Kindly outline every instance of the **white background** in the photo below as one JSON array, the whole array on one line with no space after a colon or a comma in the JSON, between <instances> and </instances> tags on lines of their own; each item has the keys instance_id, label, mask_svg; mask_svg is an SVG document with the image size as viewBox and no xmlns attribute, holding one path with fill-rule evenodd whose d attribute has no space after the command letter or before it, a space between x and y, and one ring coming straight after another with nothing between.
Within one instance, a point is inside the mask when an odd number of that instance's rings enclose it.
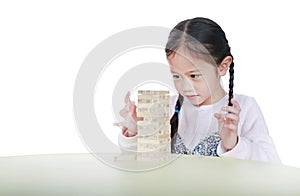
<instances>
[{"instance_id":1,"label":"white background","mask_svg":"<svg viewBox=\"0 0 300 196\"><path fill-rule=\"evenodd\" d=\"M300 147L299 138L299 125L300 97L298 84L299 72L299 58L300 33L298 20L300 16L296 1L198 1L108 1L104 3L100 1L9 1L0 3L0 136L0 156L7 156L37 154L88 152L83 144L77 131L73 116L72 105L74 82L82 62L88 54L95 46L108 37L123 30L136 27L153 25L171 28L184 19L201 16L210 18L219 23L225 32L232 48L232 52L235 58L235 92L255 97L263 112L268 125L270 134L274 140L283 164L300 167L300 159L298 151ZM107 113L111 116L111 111L102 111ZM97 89L105 94L105 90Z\"/></svg>"}]
</instances>

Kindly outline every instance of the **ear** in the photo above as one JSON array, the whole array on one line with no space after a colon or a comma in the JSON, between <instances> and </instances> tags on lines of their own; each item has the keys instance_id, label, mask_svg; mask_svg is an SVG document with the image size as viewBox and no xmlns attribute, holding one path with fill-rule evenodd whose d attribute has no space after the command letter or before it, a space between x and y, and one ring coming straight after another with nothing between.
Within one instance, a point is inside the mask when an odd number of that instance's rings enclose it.
<instances>
[{"instance_id":1,"label":"ear","mask_svg":"<svg viewBox=\"0 0 300 196\"><path fill-rule=\"evenodd\" d=\"M229 68L233 60L231 56L226 56L222 61L219 66L218 69L219 75L224 76Z\"/></svg>"}]
</instances>

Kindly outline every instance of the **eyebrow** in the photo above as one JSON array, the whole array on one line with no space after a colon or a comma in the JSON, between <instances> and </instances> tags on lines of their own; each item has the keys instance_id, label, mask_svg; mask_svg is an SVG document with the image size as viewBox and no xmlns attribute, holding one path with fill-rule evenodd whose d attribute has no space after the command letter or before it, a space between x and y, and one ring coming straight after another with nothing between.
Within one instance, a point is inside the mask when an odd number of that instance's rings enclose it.
<instances>
[{"instance_id":1,"label":"eyebrow","mask_svg":"<svg viewBox=\"0 0 300 196\"><path fill-rule=\"evenodd\" d=\"M197 72L202 73L198 70L191 70L186 72L187 73L192 73ZM177 72L171 69L170 71L173 73L177 73Z\"/></svg>"},{"instance_id":2,"label":"eyebrow","mask_svg":"<svg viewBox=\"0 0 300 196\"><path fill-rule=\"evenodd\" d=\"M185 73L188 73L198 72L202 73L198 70L191 70L187 72Z\"/></svg>"}]
</instances>

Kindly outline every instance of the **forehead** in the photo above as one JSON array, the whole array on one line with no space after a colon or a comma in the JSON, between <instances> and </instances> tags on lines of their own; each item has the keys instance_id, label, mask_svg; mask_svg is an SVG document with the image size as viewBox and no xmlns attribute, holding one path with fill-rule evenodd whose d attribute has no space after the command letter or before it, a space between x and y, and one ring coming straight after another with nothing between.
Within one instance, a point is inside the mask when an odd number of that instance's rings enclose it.
<instances>
[{"instance_id":1,"label":"forehead","mask_svg":"<svg viewBox=\"0 0 300 196\"><path fill-rule=\"evenodd\" d=\"M168 61L170 65L170 69L177 72L181 72L183 73L188 72L192 70L198 71L202 72L208 69L214 68L212 67L214 66L210 64L200 57L197 58L193 57L190 55L182 53L179 53L175 52L168 57Z\"/></svg>"}]
</instances>

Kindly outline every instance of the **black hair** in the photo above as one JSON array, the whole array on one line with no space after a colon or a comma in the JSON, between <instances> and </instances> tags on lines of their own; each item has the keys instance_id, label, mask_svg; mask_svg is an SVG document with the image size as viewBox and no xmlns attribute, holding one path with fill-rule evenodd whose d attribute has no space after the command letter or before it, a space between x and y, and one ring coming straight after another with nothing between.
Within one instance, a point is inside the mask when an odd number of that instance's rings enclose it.
<instances>
[{"instance_id":1,"label":"black hair","mask_svg":"<svg viewBox=\"0 0 300 196\"><path fill-rule=\"evenodd\" d=\"M192 55L201 56L205 58L208 57L212 58L212 59L217 66L219 66L223 59L227 56L233 57L231 53L229 44L225 34L221 27L215 22L209 19L201 17L197 17L195 18L189 19L179 22L171 31L169 35L165 50L167 58L171 55L174 54L181 48L187 49ZM171 147L173 153L174 147L174 137L178 130L178 120L179 114L183 100L183 96L179 94L176 104L175 108L175 112L170 121L171 127L171 136L172 140ZM232 107L231 100L233 97L233 91L234 69L234 64L233 59L229 69L230 76L229 77L229 94L228 105Z\"/></svg>"}]
</instances>

